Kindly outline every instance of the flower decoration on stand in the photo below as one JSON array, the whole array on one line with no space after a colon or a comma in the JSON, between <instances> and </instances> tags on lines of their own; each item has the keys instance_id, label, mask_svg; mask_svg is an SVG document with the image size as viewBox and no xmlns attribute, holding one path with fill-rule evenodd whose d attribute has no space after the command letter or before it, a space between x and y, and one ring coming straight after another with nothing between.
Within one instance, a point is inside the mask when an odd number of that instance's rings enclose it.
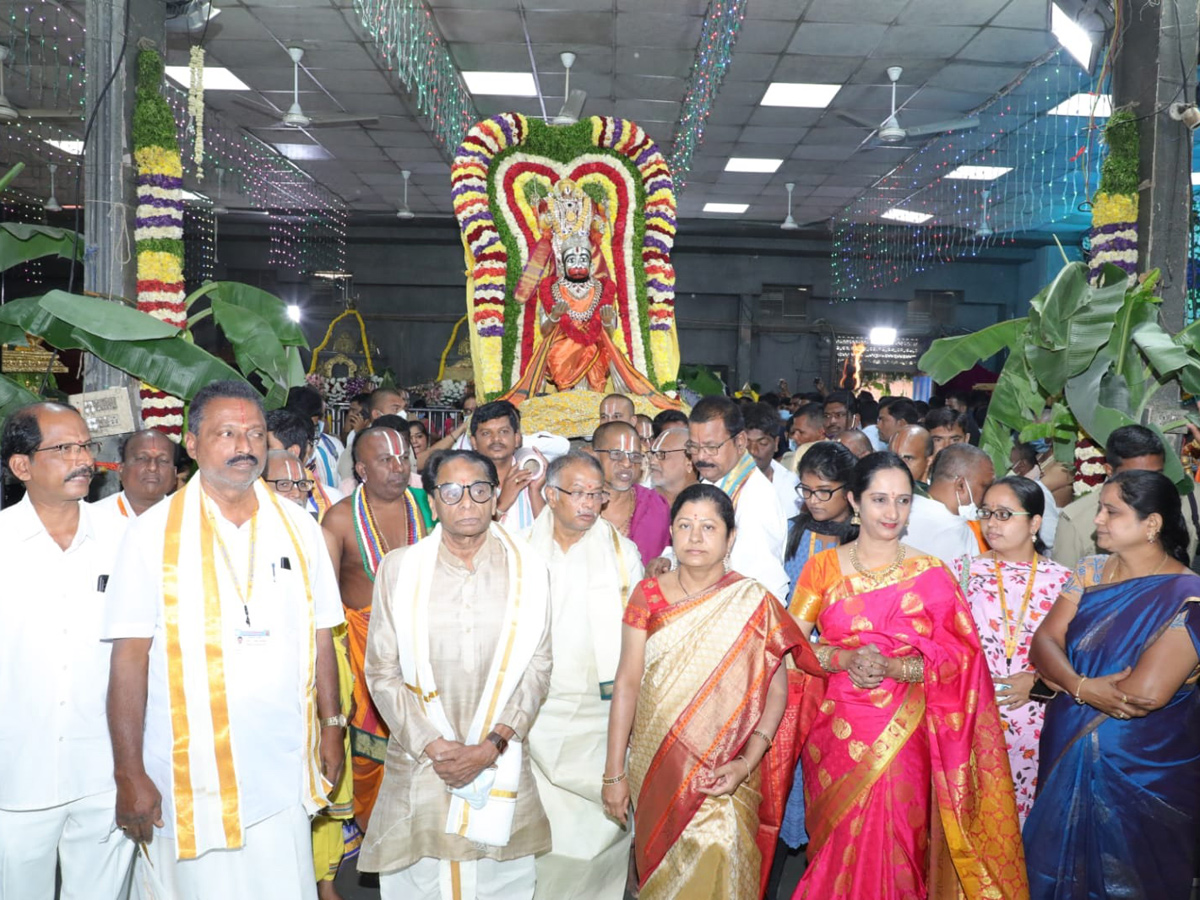
<instances>
[{"instance_id":1,"label":"flower decoration on stand","mask_svg":"<svg viewBox=\"0 0 1200 900\"><path fill-rule=\"evenodd\" d=\"M464 398L470 386L470 382L454 379L444 379L440 381L433 381L413 386L408 389L411 395L418 396L424 399L425 405L431 408L456 408Z\"/></svg>"},{"instance_id":2,"label":"flower decoration on stand","mask_svg":"<svg viewBox=\"0 0 1200 900\"><path fill-rule=\"evenodd\" d=\"M1074 496L1080 496L1089 492L1103 484L1107 477L1104 452L1098 445L1089 438L1081 437L1075 444L1075 479L1073 485Z\"/></svg>"},{"instance_id":3,"label":"flower decoration on stand","mask_svg":"<svg viewBox=\"0 0 1200 900\"><path fill-rule=\"evenodd\" d=\"M1139 150L1138 122L1131 111L1126 109L1114 112L1105 128L1105 140L1109 152L1102 164L1100 185L1092 203L1092 227L1089 234L1091 247L1090 273L1093 283L1099 283L1101 270L1106 263L1114 264L1131 276L1136 275L1138 258L1137 222L1138 218Z\"/></svg>"},{"instance_id":4,"label":"flower decoration on stand","mask_svg":"<svg viewBox=\"0 0 1200 900\"><path fill-rule=\"evenodd\" d=\"M188 96L188 111L193 121L194 135L193 158L197 180L203 181L204 137L204 67L205 51L200 45L193 45L190 50L190 61L189 65L190 81Z\"/></svg>"},{"instance_id":5,"label":"flower decoration on stand","mask_svg":"<svg viewBox=\"0 0 1200 900\"><path fill-rule=\"evenodd\" d=\"M362 375L358 374L344 377L330 377L314 373L306 376L306 381L320 392L330 406L341 407L348 405L351 399L359 394L372 392L382 384L382 378L374 374Z\"/></svg>"},{"instance_id":6,"label":"flower decoration on stand","mask_svg":"<svg viewBox=\"0 0 1200 900\"><path fill-rule=\"evenodd\" d=\"M137 309L181 329L186 327L183 226L182 168L173 115L161 92L164 71L162 58L154 50L141 50L138 55L135 105L132 130L136 178L137 204L135 226L135 241L137 264ZM176 440L181 439L184 407L182 401L144 382L141 387L142 420L145 426L161 430Z\"/></svg>"}]
</instances>

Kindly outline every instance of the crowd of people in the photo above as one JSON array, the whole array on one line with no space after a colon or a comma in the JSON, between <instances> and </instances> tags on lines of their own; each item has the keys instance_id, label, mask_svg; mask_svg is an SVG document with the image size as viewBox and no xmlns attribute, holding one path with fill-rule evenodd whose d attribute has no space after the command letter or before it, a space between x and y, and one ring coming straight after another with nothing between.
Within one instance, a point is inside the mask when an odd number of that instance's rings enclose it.
<instances>
[{"instance_id":1,"label":"crowd of people","mask_svg":"<svg viewBox=\"0 0 1200 900\"><path fill-rule=\"evenodd\" d=\"M519 408L504 400L475 403L450 434L432 434L391 387L353 398L342 435L326 434L323 398L306 386L269 413L249 385L222 381L203 388L189 406L185 465L170 438L148 429L122 443L118 493L88 504L98 447L75 410L46 401L13 412L0 434L3 469L26 493L0 514L0 557L12 588L0 602L0 759L0 898L337 898L333 878L343 865L376 874L382 898L776 898L785 860L807 853L795 898L1187 898L1196 872L1200 802L1200 578L1188 568L1196 549L1197 505L1162 474L1169 451L1153 430L1129 424L1105 442L1106 484L1071 500L1070 474L1044 445L1015 443L1007 473L976 445L981 421L962 395L935 406L838 392L739 400L715 395L648 419L622 394L602 398L590 440L540 435L526 447Z\"/></svg>"}]
</instances>

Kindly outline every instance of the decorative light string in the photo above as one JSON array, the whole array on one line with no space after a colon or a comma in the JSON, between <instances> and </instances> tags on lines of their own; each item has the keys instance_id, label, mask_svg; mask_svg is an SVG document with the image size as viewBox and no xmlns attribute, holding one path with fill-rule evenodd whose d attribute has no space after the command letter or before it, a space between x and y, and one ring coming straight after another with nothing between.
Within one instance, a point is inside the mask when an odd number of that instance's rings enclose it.
<instances>
[{"instance_id":1,"label":"decorative light string","mask_svg":"<svg viewBox=\"0 0 1200 900\"><path fill-rule=\"evenodd\" d=\"M354 7L388 69L395 71L400 81L415 98L418 112L429 117L431 137L448 153L453 153L477 118L474 103L434 23L432 14L422 0L354 0Z\"/></svg>"},{"instance_id":2,"label":"decorative light string","mask_svg":"<svg viewBox=\"0 0 1200 900\"><path fill-rule=\"evenodd\" d=\"M1048 111L1071 96L1099 90L1087 74L1059 50L1033 65L1019 80L975 112L983 121L974 131L948 134L925 144L836 215L833 225L832 276L833 297L844 300L887 289L913 274L1014 240L1014 233L1055 224L1075 224L1082 232L1090 222L1087 205L1097 184L1100 159L1098 133L1104 121L1083 116L1046 115ZM1012 170L993 180L969 180L946 177L962 165L1002 167ZM893 208L930 217L924 224L903 225L880 218ZM863 153L890 153L886 148L859 150Z\"/></svg>"},{"instance_id":3,"label":"decorative light string","mask_svg":"<svg viewBox=\"0 0 1200 900\"><path fill-rule=\"evenodd\" d=\"M688 83L681 105L680 116L674 134L668 163L673 174L676 195L682 192L695 153L703 140L705 127L722 82L728 69L745 14L746 0L711 0L706 15Z\"/></svg>"}]
</instances>

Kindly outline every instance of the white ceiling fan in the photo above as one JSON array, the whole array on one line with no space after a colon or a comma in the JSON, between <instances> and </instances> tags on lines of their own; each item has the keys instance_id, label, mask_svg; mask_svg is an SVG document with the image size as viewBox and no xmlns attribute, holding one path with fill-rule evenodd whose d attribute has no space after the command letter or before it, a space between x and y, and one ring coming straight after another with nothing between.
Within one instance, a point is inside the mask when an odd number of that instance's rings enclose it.
<instances>
[{"instance_id":1,"label":"white ceiling fan","mask_svg":"<svg viewBox=\"0 0 1200 900\"><path fill-rule=\"evenodd\" d=\"M968 116L905 128L899 121L896 98L897 84L903 72L902 66L888 67L887 72L891 85L891 110L889 115L881 124L873 124L853 115L844 112L836 114L841 118L857 126L872 130L874 138L883 144L896 145L908 140L937 134L974 129L980 125L980 119L976 116Z\"/></svg>"},{"instance_id":2,"label":"white ceiling fan","mask_svg":"<svg viewBox=\"0 0 1200 900\"><path fill-rule=\"evenodd\" d=\"M785 185L788 196L787 216L780 226L781 230L798 230L800 226L795 220L792 213L792 198L795 184L790 182Z\"/></svg>"},{"instance_id":3,"label":"white ceiling fan","mask_svg":"<svg viewBox=\"0 0 1200 900\"><path fill-rule=\"evenodd\" d=\"M408 199L408 191L409 181L411 174L411 170L402 170L402 175L404 183L403 204L396 214L397 218L407 220L415 218L415 213L410 209Z\"/></svg>"},{"instance_id":4,"label":"white ceiling fan","mask_svg":"<svg viewBox=\"0 0 1200 900\"><path fill-rule=\"evenodd\" d=\"M275 108L248 98L240 97L234 98L236 102L278 119L280 124L276 126L269 126L268 130L280 129L293 130L310 128L376 124L380 120L378 115L336 114L310 116L305 114L300 104L299 93L299 83L300 65L305 52L302 47L292 46L286 49L293 62L293 102L287 110L281 113Z\"/></svg>"},{"instance_id":5,"label":"white ceiling fan","mask_svg":"<svg viewBox=\"0 0 1200 900\"><path fill-rule=\"evenodd\" d=\"M0 43L0 123L6 124L22 119L80 118L82 113L80 109L19 108L11 103L6 96L4 88L4 66L11 55L11 49L7 46Z\"/></svg>"},{"instance_id":6,"label":"white ceiling fan","mask_svg":"<svg viewBox=\"0 0 1200 900\"><path fill-rule=\"evenodd\" d=\"M570 75L571 69L576 59L576 54L568 50L560 54L560 58L565 70L564 100L558 114L550 118L549 122L553 125L573 125L578 122L587 99L587 93L581 89L570 90Z\"/></svg>"},{"instance_id":7,"label":"white ceiling fan","mask_svg":"<svg viewBox=\"0 0 1200 900\"><path fill-rule=\"evenodd\" d=\"M63 208L56 197L55 181L56 179L57 164L48 164L50 180L49 196L43 205L43 209L48 212L61 212Z\"/></svg>"},{"instance_id":8,"label":"white ceiling fan","mask_svg":"<svg viewBox=\"0 0 1200 900\"><path fill-rule=\"evenodd\" d=\"M988 204L991 192L990 189L983 189L981 193L982 197L981 224L974 233L974 237L981 239L986 239L992 237L994 233L988 221Z\"/></svg>"}]
</instances>

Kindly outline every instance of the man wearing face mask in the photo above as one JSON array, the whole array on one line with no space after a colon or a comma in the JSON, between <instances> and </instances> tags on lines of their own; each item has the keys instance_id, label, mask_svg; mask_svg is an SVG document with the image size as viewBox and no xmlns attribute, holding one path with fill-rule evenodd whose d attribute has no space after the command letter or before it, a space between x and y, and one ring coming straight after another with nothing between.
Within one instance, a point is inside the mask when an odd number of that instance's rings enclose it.
<instances>
[{"instance_id":1,"label":"man wearing face mask","mask_svg":"<svg viewBox=\"0 0 1200 900\"><path fill-rule=\"evenodd\" d=\"M930 474L929 497L914 496L904 542L947 563L965 556L972 557L985 550L969 524L977 518L977 503L994 479L994 467L986 453L969 444L957 444L946 448L937 456Z\"/></svg>"}]
</instances>

